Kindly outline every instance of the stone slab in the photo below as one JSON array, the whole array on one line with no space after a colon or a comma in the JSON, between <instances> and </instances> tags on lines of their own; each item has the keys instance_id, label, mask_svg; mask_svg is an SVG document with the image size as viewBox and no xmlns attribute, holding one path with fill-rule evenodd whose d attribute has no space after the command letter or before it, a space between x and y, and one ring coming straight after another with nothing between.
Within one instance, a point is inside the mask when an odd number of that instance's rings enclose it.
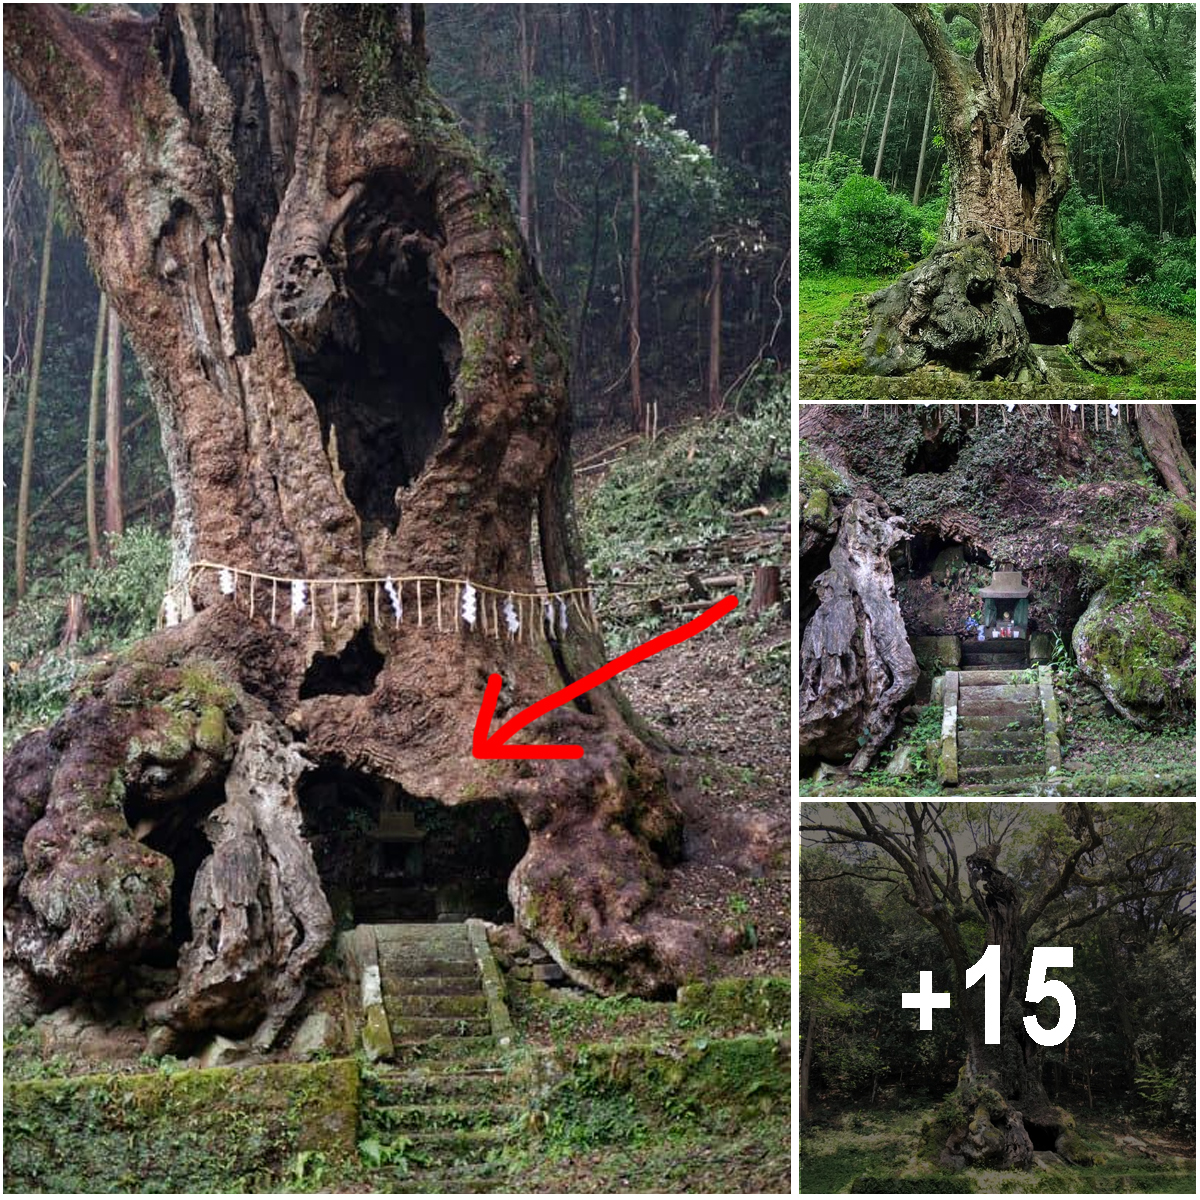
<instances>
[{"instance_id":1,"label":"stone slab","mask_svg":"<svg viewBox=\"0 0 1200 1200\"><path fill-rule=\"evenodd\" d=\"M938 770L938 777L940 784L958 784L957 729L959 697L959 672L953 671L946 673L943 689L943 719L940 756Z\"/></svg>"},{"instance_id":2,"label":"stone slab","mask_svg":"<svg viewBox=\"0 0 1200 1200\"><path fill-rule=\"evenodd\" d=\"M1041 703L1046 773L1050 774L1057 773L1062 767L1061 741L1062 719L1058 703L1054 694L1052 670L1047 664L1038 667L1038 686Z\"/></svg>"}]
</instances>

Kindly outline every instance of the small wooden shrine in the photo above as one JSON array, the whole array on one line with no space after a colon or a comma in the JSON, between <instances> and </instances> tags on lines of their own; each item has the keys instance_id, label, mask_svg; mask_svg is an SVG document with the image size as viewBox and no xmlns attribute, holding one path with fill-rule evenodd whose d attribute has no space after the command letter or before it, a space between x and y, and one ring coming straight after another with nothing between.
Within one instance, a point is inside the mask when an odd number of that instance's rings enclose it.
<instances>
[{"instance_id":1,"label":"small wooden shrine","mask_svg":"<svg viewBox=\"0 0 1200 1200\"><path fill-rule=\"evenodd\" d=\"M991 584L981 589L979 595L983 603L982 619L976 636L962 639L962 661L964 665L999 669L1024 667L1028 665L1029 588L1024 585L1020 571L995 570Z\"/></svg>"}]
</instances>

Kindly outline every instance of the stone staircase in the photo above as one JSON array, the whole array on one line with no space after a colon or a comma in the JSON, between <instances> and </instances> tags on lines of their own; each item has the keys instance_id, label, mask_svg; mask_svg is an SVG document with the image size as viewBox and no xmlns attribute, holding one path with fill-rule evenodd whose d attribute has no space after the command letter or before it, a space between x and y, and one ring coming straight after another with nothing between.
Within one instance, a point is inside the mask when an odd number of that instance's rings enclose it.
<instances>
[{"instance_id":1,"label":"stone staircase","mask_svg":"<svg viewBox=\"0 0 1200 1200\"><path fill-rule=\"evenodd\" d=\"M503 1047L512 1039L506 1011L498 997L499 977L482 929L456 924L397 924L360 927L355 936L375 945L381 1003L391 1037L392 1051L379 1059L364 1091L361 1130L384 1146L389 1159L377 1169L382 1191L404 1193L479 1193L505 1190L508 1175L501 1154L520 1114L502 1058Z\"/></svg>"},{"instance_id":2,"label":"stone staircase","mask_svg":"<svg viewBox=\"0 0 1200 1200\"><path fill-rule=\"evenodd\" d=\"M946 673L943 684L942 782L967 789L997 792L1021 791L1015 781L1040 779L1061 769L1060 718L1049 667L1041 666L1034 673L978 669Z\"/></svg>"}]
</instances>

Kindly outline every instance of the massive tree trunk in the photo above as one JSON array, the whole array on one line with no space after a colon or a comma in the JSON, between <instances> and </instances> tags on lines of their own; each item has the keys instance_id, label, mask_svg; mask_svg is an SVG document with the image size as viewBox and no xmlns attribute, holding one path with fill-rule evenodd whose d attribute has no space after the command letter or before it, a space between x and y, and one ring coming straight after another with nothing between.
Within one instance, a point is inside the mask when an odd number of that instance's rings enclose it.
<instances>
[{"instance_id":1,"label":"massive tree trunk","mask_svg":"<svg viewBox=\"0 0 1200 1200\"><path fill-rule=\"evenodd\" d=\"M813 581L821 604L805 629L801 654L798 753L818 756L836 764L852 753L851 771L864 771L894 728L896 716L916 685L919 671L907 638L889 560L889 551L905 537L898 518L883 519L873 504L856 498L845 508L829 568Z\"/></svg>"},{"instance_id":2,"label":"massive tree trunk","mask_svg":"<svg viewBox=\"0 0 1200 1200\"><path fill-rule=\"evenodd\" d=\"M547 946L572 977L597 988L655 995L699 969L708 941L699 930L654 912L654 897L680 844L680 814L616 690L601 687L527 732L531 741L581 743L584 758L536 763L477 761L470 749L485 678L498 670L521 708L603 661L579 553L572 508L565 350L503 192L426 84L422 11L404 6L168 5L153 19L122 9L27 5L6 12L5 58L46 119L102 286L126 328L154 393L175 493L174 556L166 617L186 619L122 657L52 729L17 748L6 793L10 952L42 988L57 993L114 985L125 966L172 937L180 947L181 980L151 1015L181 1040L214 1029L272 1040L299 997L298 983L330 935L329 909L300 831L308 765L410 800L453 806L485 801L519 811L530 840L507 885L517 921Z\"/></svg>"},{"instance_id":3,"label":"massive tree trunk","mask_svg":"<svg viewBox=\"0 0 1200 1200\"><path fill-rule=\"evenodd\" d=\"M1196 485L1195 467L1182 442L1178 426L1170 406L1154 404L1137 405L1136 423L1141 444L1171 493L1182 500L1194 502Z\"/></svg>"},{"instance_id":4,"label":"massive tree trunk","mask_svg":"<svg viewBox=\"0 0 1200 1200\"><path fill-rule=\"evenodd\" d=\"M881 374L904 374L932 360L985 377L1031 377L1042 370L1033 344L1067 344L1097 370L1122 370L1126 362L1113 343L1101 299L1070 279L1059 236L1057 215L1070 183L1066 142L1060 122L1040 101L1041 81L1053 48L1089 21L1112 14L1117 3L1090 9L1068 23L1060 16L1054 29L1037 27L1044 6L1003 3L953 6L955 13L968 13L979 28L978 50L970 62L954 52L926 4L898 5L918 33L934 66L939 117L945 139L950 178L947 211L938 242L929 258L868 300L873 322L863 347L869 369Z\"/></svg>"}]
</instances>

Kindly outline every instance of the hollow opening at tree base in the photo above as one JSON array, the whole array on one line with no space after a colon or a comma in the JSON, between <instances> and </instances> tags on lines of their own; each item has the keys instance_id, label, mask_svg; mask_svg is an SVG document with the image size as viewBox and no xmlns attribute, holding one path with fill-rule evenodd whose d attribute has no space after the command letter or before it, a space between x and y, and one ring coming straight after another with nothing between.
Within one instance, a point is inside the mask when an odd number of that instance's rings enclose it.
<instances>
[{"instance_id":1,"label":"hollow opening at tree base","mask_svg":"<svg viewBox=\"0 0 1200 1200\"><path fill-rule=\"evenodd\" d=\"M1056 1142L1061 1130L1060 1126L1043 1124L1025 1118L1023 1123L1032 1143L1034 1151L1054 1151Z\"/></svg>"},{"instance_id":2,"label":"hollow opening at tree base","mask_svg":"<svg viewBox=\"0 0 1200 1200\"><path fill-rule=\"evenodd\" d=\"M1031 343L1038 345L1066 345L1075 319L1075 313L1070 307L1041 305L1022 295L1017 300Z\"/></svg>"},{"instance_id":3,"label":"hollow opening at tree base","mask_svg":"<svg viewBox=\"0 0 1200 1200\"><path fill-rule=\"evenodd\" d=\"M506 802L481 800L451 807L429 798L412 795L393 783L330 762L307 774L300 782L299 795L305 830L331 908L340 929L359 924L402 922L455 922L476 916L494 922L511 921L513 913L506 893L509 876L528 848L528 834L518 813Z\"/></svg>"}]
</instances>

